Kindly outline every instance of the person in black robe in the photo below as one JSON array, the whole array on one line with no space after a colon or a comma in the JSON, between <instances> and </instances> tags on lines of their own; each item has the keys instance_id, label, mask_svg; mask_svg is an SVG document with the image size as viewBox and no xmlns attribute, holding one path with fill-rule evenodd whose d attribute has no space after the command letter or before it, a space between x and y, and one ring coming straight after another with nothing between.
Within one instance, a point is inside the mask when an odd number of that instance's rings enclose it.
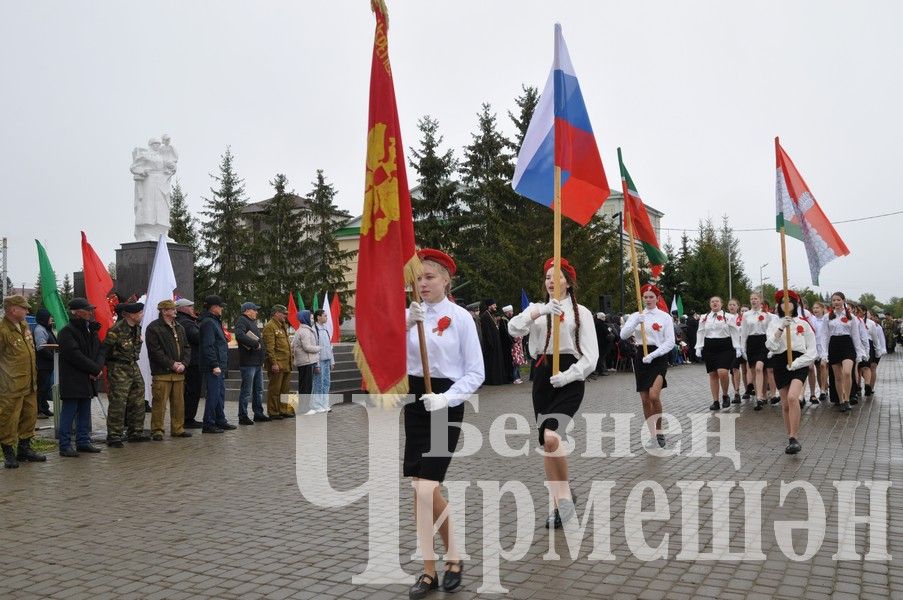
<instances>
[{"instance_id":1,"label":"person in black robe","mask_svg":"<svg viewBox=\"0 0 903 600\"><path fill-rule=\"evenodd\" d=\"M686 324L686 341L690 349L695 348L697 337L697 333L699 325L698 315L694 311L690 311ZM691 362L699 362L692 350L689 354L689 358Z\"/></svg>"},{"instance_id":2,"label":"person in black robe","mask_svg":"<svg viewBox=\"0 0 903 600\"><path fill-rule=\"evenodd\" d=\"M508 330L508 325L509 319L513 314L513 307L507 304L502 310L502 314L499 318L499 324L498 328L500 333L501 345L505 378L505 383L512 383L520 377L515 370L512 350L514 345L514 341Z\"/></svg>"},{"instance_id":3,"label":"person in black robe","mask_svg":"<svg viewBox=\"0 0 903 600\"><path fill-rule=\"evenodd\" d=\"M483 309L480 315L480 326L485 376L484 384L489 385L501 385L507 382L500 332L495 318L496 304L494 300L486 299L483 305Z\"/></svg>"}]
</instances>

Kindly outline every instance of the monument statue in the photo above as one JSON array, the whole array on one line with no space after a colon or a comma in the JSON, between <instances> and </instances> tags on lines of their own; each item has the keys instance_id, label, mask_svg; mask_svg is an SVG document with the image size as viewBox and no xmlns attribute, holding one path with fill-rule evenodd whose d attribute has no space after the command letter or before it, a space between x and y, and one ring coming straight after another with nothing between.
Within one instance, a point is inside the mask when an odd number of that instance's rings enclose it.
<instances>
[{"instance_id":1,"label":"monument statue","mask_svg":"<svg viewBox=\"0 0 903 600\"><path fill-rule=\"evenodd\" d=\"M152 137L148 143L148 148L134 148L132 155L132 164L130 169L135 182L135 241L157 241L161 234L168 237L170 226L171 180L176 171L177 153L170 143L170 137L164 133L162 140Z\"/></svg>"}]
</instances>

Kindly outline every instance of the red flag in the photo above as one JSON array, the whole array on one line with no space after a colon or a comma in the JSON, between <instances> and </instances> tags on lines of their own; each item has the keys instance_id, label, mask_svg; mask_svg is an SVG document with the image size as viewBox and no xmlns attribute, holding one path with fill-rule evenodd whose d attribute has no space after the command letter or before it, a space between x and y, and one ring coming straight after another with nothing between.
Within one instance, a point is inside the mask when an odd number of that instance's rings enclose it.
<instances>
[{"instance_id":1,"label":"red flag","mask_svg":"<svg viewBox=\"0 0 903 600\"><path fill-rule=\"evenodd\" d=\"M410 197L405 167L405 162L388 49L386 8L382 0L372 0L371 5L376 17L376 22L371 69L364 205L361 226L356 302L356 343L354 353L368 391L373 394L406 394L407 388L405 309L405 283L414 281L420 269L420 261L416 255Z\"/></svg>"},{"instance_id":2,"label":"red flag","mask_svg":"<svg viewBox=\"0 0 903 600\"><path fill-rule=\"evenodd\" d=\"M298 310L295 301L293 292L290 292L287 307L288 313L287 318L293 329L297 331L300 327L300 322L297 316Z\"/></svg>"},{"instance_id":3,"label":"red flag","mask_svg":"<svg viewBox=\"0 0 903 600\"><path fill-rule=\"evenodd\" d=\"M85 233L81 231L81 244L83 263L83 272L86 298L90 304L95 305L95 319L100 324L99 336L102 341L107 331L113 324L113 315L107 297L113 286L113 282L106 267L88 242Z\"/></svg>"},{"instance_id":4,"label":"red flag","mask_svg":"<svg viewBox=\"0 0 903 600\"><path fill-rule=\"evenodd\" d=\"M340 342L340 304L338 294L335 292L330 303L330 314L332 321L333 328L332 329L332 333L331 342L336 343Z\"/></svg>"}]
</instances>

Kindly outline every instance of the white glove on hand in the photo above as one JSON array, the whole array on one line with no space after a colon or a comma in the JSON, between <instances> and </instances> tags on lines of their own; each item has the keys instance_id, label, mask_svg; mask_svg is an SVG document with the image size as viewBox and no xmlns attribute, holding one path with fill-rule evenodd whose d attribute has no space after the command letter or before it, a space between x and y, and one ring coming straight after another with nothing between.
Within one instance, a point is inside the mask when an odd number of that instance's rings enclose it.
<instances>
[{"instance_id":1,"label":"white glove on hand","mask_svg":"<svg viewBox=\"0 0 903 600\"><path fill-rule=\"evenodd\" d=\"M549 381L554 388L561 388L572 382L577 380L577 376L569 369L568 370L551 376Z\"/></svg>"},{"instance_id":2,"label":"white glove on hand","mask_svg":"<svg viewBox=\"0 0 903 600\"><path fill-rule=\"evenodd\" d=\"M740 358L743 356L743 352L741 349L737 348L738 349L735 349L736 354L736 358Z\"/></svg>"},{"instance_id":3,"label":"white glove on hand","mask_svg":"<svg viewBox=\"0 0 903 600\"><path fill-rule=\"evenodd\" d=\"M642 362L645 364L650 364L656 357L651 354L653 353L650 353L642 358Z\"/></svg>"},{"instance_id":4,"label":"white glove on hand","mask_svg":"<svg viewBox=\"0 0 903 600\"><path fill-rule=\"evenodd\" d=\"M789 368L791 371L803 368L800 363L802 363L801 362L800 358L798 358L793 360Z\"/></svg>"},{"instance_id":5,"label":"white glove on hand","mask_svg":"<svg viewBox=\"0 0 903 600\"><path fill-rule=\"evenodd\" d=\"M427 411L432 412L432 411L441 410L448 406L448 401L445 395L441 393L437 394L433 393L434 394L424 394L421 398Z\"/></svg>"},{"instance_id":6,"label":"white glove on hand","mask_svg":"<svg viewBox=\"0 0 903 600\"><path fill-rule=\"evenodd\" d=\"M789 327L793 327L794 321L793 317L789 316L786 316L782 318L782 327L785 329Z\"/></svg>"},{"instance_id":7,"label":"white glove on hand","mask_svg":"<svg viewBox=\"0 0 903 600\"><path fill-rule=\"evenodd\" d=\"M702 357L702 349L696 349L695 352L696 357L701 359Z\"/></svg>"},{"instance_id":8,"label":"white glove on hand","mask_svg":"<svg viewBox=\"0 0 903 600\"><path fill-rule=\"evenodd\" d=\"M643 320L641 313L632 313L628 318L625 324L625 328L629 329L638 327L640 322Z\"/></svg>"},{"instance_id":9,"label":"white glove on hand","mask_svg":"<svg viewBox=\"0 0 903 600\"><path fill-rule=\"evenodd\" d=\"M415 326L417 322L424 322L424 312L422 306L416 302L412 302L409 307L406 322L406 327L409 329Z\"/></svg>"},{"instance_id":10,"label":"white glove on hand","mask_svg":"<svg viewBox=\"0 0 903 600\"><path fill-rule=\"evenodd\" d=\"M563 314L563 310L561 302L557 299L551 299L548 303L540 307L538 311L540 315L544 315L548 314L557 316Z\"/></svg>"}]
</instances>

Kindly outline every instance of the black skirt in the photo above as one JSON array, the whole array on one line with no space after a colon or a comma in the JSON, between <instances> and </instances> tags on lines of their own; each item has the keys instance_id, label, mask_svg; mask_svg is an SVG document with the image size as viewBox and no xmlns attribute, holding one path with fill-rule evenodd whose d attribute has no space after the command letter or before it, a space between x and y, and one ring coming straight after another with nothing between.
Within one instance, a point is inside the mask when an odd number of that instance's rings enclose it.
<instances>
[{"instance_id":1,"label":"black skirt","mask_svg":"<svg viewBox=\"0 0 903 600\"><path fill-rule=\"evenodd\" d=\"M668 355L657 356L650 364L642 363L641 346L638 346L638 353L633 359L634 372L636 381L636 392L642 392L647 391L653 386L656 379L659 375L662 377L662 388L667 388L666 374L668 366ZM646 348L650 354L657 349L657 346L651 345Z\"/></svg>"},{"instance_id":2,"label":"black skirt","mask_svg":"<svg viewBox=\"0 0 903 600\"><path fill-rule=\"evenodd\" d=\"M736 353L733 347L731 337L723 338L705 338L703 350L703 356L706 366L707 374L720 369L730 370L732 367L733 362L736 357Z\"/></svg>"},{"instance_id":3,"label":"black skirt","mask_svg":"<svg viewBox=\"0 0 903 600\"><path fill-rule=\"evenodd\" d=\"M425 393L424 378L408 375L409 391L415 395L416 401L405 405L403 411L404 417L405 439L403 475L407 477L416 477L439 482L443 481L459 439L461 428L451 424L463 422L464 404L431 413L426 410L420 398ZM441 427L442 412L447 413L448 424L447 429L447 456L423 456L431 451L432 444L431 415L435 414L439 427ZM450 389L453 383L451 379L431 378L433 393L442 393Z\"/></svg>"},{"instance_id":4,"label":"black skirt","mask_svg":"<svg viewBox=\"0 0 903 600\"><path fill-rule=\"evenodd\" d=\"M776 385L778 389L782 389L790 385L791 381L795 379L804 382L809 372L808 366L791 371L787 367L787 360L786 351L772 356L773 373ZM794 360L804 353L793 351L793 358Z\"/></svg>"},{"instance_id":5,"label":"black skirt","mask_svg":"<svg viewBox=\"0 0 903 600\"><path fill-rule=\"evenodd\" d=\"M768 351L765 344L766 340L766 334L756 334L754 335L748 335L746 342L746 351L747 361L749 365L754 367L757 362L766 363Z\"/></svg>"},{"instance_id":6,"label":"black skirt","mask_svg":"<svg viewBox=\"0 0 903 600\"><path fill-rule=\"evenodd\" d=\"M557 431L561 428L562 432L573 418L580 406L584 395L585 382L581 380L570 383L560 388L554 388L549 381L551 376L552 368L552 355L546 355L535 369L532 392L532 400L539 433L539 443L544 444L544 434L546 430ZM576 356L569 354L560 354L560 372L565 371L579 360ZM566 421L560 423L557 417L566 416Z\"/></svg>"},{"instance_id":7,"label":"black skirt","mask_svg":"<svg viewBox=\"0 0 903 600\"><path fill-rule=\"evenodd\" d=\"M846 360L850 360L855 362L857 358L854 344L850 335L836 335L830 337L828 351L828 361L830 365L839 364Z\"/></svg>"},{"instance_id":8,"label":"black skirt","mask_svg":"<svg viewBox=\"0 0 903 600\"><path fill-rule=\"evenodd\" d=\"M876 356L875 345L870 343L869 359L869 363L874 364L879 364L880 358Z\"/></svg>"}]
</instances>

